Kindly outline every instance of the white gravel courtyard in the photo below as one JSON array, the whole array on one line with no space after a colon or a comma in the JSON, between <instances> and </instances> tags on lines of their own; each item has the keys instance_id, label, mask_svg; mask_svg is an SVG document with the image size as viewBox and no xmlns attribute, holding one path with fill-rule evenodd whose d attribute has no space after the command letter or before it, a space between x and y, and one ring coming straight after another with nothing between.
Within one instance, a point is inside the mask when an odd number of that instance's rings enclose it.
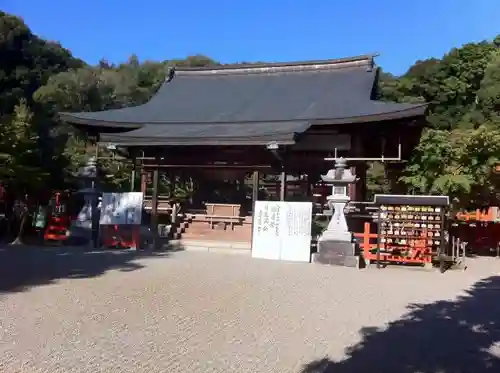
<instances>
[{"instance_id":1,"label":"white gravel courtyard","mask_svg":"<svg viewBox=\"0 0 500 373\"><path fill-rule=\"evenodd\" d=\"M39 284L34 281L22 288L5 288L0 295L0 372L65 372L139 372L192 373L225 372L296 372L375 373L500 372L496 343L500 341L500 277L495 277L500 263L494 259L471 260L467 271L432 272L399 268L358 270L309 264L268 261L233 255L179 252L160 258L131 258L127 264L119 265L108 259L109 266L89 275L76 271L56 269ZM103 265L97 254L86 253L81 256ZM6 271L17 269L3 263Z\"/></svg>"}]
</instances>

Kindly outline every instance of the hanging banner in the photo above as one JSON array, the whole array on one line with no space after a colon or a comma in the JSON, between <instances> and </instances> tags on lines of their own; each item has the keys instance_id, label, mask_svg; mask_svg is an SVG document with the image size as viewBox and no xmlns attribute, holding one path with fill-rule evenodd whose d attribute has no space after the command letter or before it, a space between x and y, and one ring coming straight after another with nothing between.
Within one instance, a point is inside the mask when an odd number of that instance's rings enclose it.
<instances>
[{"instance_id":1,"label":"hanging banner","mask_svg":"<svg viewBox=\"0 0 500 373\"><path fill-rule=\"evenodd\" d=\"M126 193L103 193L101 206L100 225L140 225L142 219L143 197L143 192L128 192Z\"/></svg>"},{"instance_id":2,"label":"hanging banner","mask_svg":"<svg viewBox=\"0 0 500 373\"><path fill-rule=\"evenodd\" d=\"M312 202L260 201L256 201L254 209L253 220L252 253L252 257L257 258L306 262L310 262L311 244Z\"/></svg>"}]
</instances>

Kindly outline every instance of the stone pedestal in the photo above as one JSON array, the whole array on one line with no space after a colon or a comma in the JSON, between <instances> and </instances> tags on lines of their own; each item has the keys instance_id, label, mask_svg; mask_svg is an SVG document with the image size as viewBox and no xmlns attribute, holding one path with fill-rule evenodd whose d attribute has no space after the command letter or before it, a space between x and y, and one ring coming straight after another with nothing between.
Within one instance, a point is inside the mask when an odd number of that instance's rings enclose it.
<instances>
[{"instance_id":1,"label":"stone pedestal","mask_svg":"<svg viewBox=\"0 0 500 373\"><path fill-rule=\"evenodd\" d=\"M350 242L329 240L320 240L318 243L318 252L312 255L312 261L315 263L343 266L357 268L359 268L359 256L356 251L356 244Z\"/></svg>"}]
</instances>

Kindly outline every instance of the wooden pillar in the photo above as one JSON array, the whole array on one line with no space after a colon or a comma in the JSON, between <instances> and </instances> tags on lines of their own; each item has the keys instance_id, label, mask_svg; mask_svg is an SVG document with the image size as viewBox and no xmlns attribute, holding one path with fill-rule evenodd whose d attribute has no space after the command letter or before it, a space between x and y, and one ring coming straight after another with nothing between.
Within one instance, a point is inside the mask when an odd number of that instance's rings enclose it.
<instances>
[{"instance_id":1,"label":"wooden pillar","mask_svg":"<svg viewBox=\"0 0 500 373\"><path fill-rule=\"evenodd\" d=\"M148 176L147 171L143 170L141 172L141 181L140 190L143 194L144 199L146 197L147 187L147 178Z\"/></svg>"},{"instance_id":2,"label":"wooden pillar","mask_svg":"<svg viewBox=\"0 0 500 373\"><path fill-rule=\"evenodd\" d=\"M135 184L136 172L136 168L135 159L133 162L133 168L131 172L130 190L132 192L136 191L135 190Z\"/></svg>"},{"instance_id":3,"label":"wooden pillar","mask_svg":"<svg viewBox=\"0 0 500 373\"><path fill-rule=\"evenodd\" d=\"M397 182L403 174L406 164L403 162L399 162L397 163L387 163L385 166L385 170L386 178L390 187L391 193L396 194L404 194L408 193L406 186L402 183Z\"/></svg>"},{"instance_id":4,"label":"wooden pillar","mask_svg":"<svg viewBox=\"0 0 500 373\"><path fill-rule=\"evenodd\" d=\"M159 176L159 171L158 167L155 167L153 173L152 199L151 218L151 229L153 237L153 244L152 246L153 250L157 250L159 242L158 237L158 198Z\"/></svg>"},{"instance_id":5,"label":"wooden pillar","mask_svg":"<svg viewBox=\"0 0 500 373\"><path fill-rule=\"evenodd\" d=\"M169 189L169 193L168 198L170 199L174 199L175 194L176 178L173 169L168 169L167 173L168 177Z\"/></svg>"},{"instance_id":6,"label":"wooden pillar","mask_svg":"<svg viewBox=\"0 0 500 373\"><path fill-rule=\"evenodd\" d=\"M286 173L284 169L283 167L280 176L280 201L285 201L286 195Z\"/></svg>"},{"instance_id":7,"label":"wooden pillar","mask_svg":"<svg viewBox=\"0 0 500 373\"><path fill-rule=\"evenodd\" d=\"M171 213L171 223L172 225L176 223L177 219L178 210L177 207L177 203L175 198L176 176L173 169L169 169L168 171L169 189L169 194L170 204L172 208Z\"/></svg>"},{"instance_id":8,"label":"wooden pillar","mask_svg":"<svg viewBox=\"0 0 500 373\"><path fill-rule=\"evenodd\" d=\"M350 168L352 173L357 176L358 179L355 184L351 184L348 191L351 201L364 201L366 197L366 168L367 166L365 161L358 161L355 165ZM353 136L352 143L352 152L354 157L359 158L366 156L364 153L363 139L362 135L358 134Z\"/></svg>"},{"instance_id":9,"label":"wooden pillar","mask_svg":"<svg viewBox=\"0 0 500 373\"><path fill-rule=\"evenodd\" d=\"M253 172L252 179L252 212L254 211L254 207L255 203L258 199L259 185L259 172L260 171L256 170Z\"/></svg>"},{"instance_id":10,"label":"wooden pillar","mask_svg":"<svg viewBox=\"0 0 500 373\"><path fill-rule=\"evenodd\" d=\"M93 192L92 198L91 221L92 221L91 232L93 248L97 248L101 245L99 245L100 213L98 210L99 201L99 197L96 191L98 187L99 163L99 136L97 136L95 140L96 141L95 158L95 177L92 182L92 186Z\"/></svg>"},{"instance_id":11,"label":"wooden pillar","mask_svg":"<svg viewBox=\"0 0 500 373\"><path fill-rule=\"evenodd\" d=\"M306 196L309 199L309 201L312 196L312 188L313 186L311 182L309 174L306 174L307 183Z\"/></svg>"},{"instance_id":12,"label":"wooden pillar","mask_svg":"<svg viewBox=\"0 0 500 373\"><path fill-rule=\"evenodd\" d=\"M358 201L366 201L367 195L367 163L365 162L360 162L355 168L356 176L358 180L355 185L355 195Z\"/></svg>"},{"instance_id":13,"label":"wooden pillar","mask_svg":"<svg viewBox=\"0 0 500 373\"><path fill-rule=\"evenodd\" d=\"M350 199L350 201L357 201L356 184L349 184L348 187L348 195ZM349 168L352 173L355 173L356 170L355 167L351 167Z\"/></svg>"},{"instance_id":14,"label":"wooden pillar","mask_svg":"<svg viewBox=\"0 0 500 373\"><path fill-rule=\"evenodd\" d=\"M242 206L246 206L246 195L245 182L246 174L247 173L243 172L239 175L238 176L238 181L237 179L238 184L237 197L237 203L241 204Z\"/></svg>"}]
</instances>

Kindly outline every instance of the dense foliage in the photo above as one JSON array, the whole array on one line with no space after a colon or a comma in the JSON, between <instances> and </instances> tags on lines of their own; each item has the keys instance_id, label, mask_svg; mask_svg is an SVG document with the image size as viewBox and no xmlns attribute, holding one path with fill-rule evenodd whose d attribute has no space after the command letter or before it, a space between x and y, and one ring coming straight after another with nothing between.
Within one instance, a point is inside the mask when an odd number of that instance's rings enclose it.
<instances>
[{"instance_id":1,"label":"dense foliage","mask_svg":"<svg viewBox=\"0 0 500 373\"><path fill-rule=\"evenodd\" d=\"M70 179L94 151L83 135L55 120L56 111L93 111L136 105L147 101L164 80L167 63L178 65L199 66L213 65L217 62L200 55L180 60L156 62L142 61L132 55L127 62L115 65L103 60L96 66L89 66L58 44L46 41L33 34L20 18L0 12L0 159L2 166L0 177L3 183L18 192L35 190L42 187L59 188ZM429 102L427 121L429 125L399 181L407 186L409 192L447 194L454 197L458 205L497 203L498 178L494 171L496 165L500 160L500 36L494 40L468 44L452 50L440 59L434 58L417 62L400 78L381 72L380 76L379 99L401 102ZM375 164L370 168L369 190L390 192L385 165ZM102 171L115 176L109 180L119 186L125 184L131 166L110 160Z\"/></svg>"},{"instance_id":2,"label":"dense foliage","mask_svg":"<svg viewBox=\"0 0 500 373\"><path fill-rule=\"evenodd\" d=\"M490 42L471 43L452 50L441 59L431 59L416 62L403 76L396 78L386 74L381 75L380 94L382 99L400 102L413 102L424 101L430 103L427 118L429 127L424 133L400 180L407 185L409 191L417 193L448 194L454 198L456 206L480 206L498 202L499 179L495 172L495 167L500 161L500 120L499 116L500 104L500 36Z\"/></svg>"}]
</instances>

